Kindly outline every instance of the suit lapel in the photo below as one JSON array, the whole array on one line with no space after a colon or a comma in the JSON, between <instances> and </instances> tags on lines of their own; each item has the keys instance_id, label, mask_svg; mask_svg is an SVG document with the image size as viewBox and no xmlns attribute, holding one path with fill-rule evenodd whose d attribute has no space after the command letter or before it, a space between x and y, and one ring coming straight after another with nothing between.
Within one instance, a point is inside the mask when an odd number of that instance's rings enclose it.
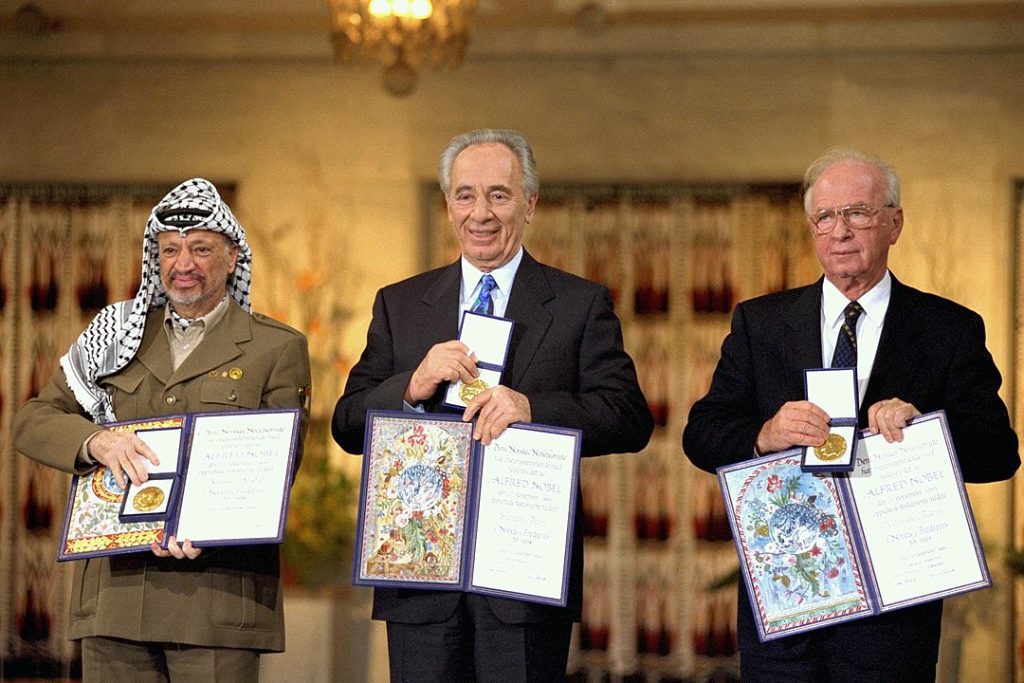
<instances>
[{"instance_id":1,"label":"suit lapel","mask_svg":"<svg viewBox=\"0 0 1024 683\"><path fill-rule=\"evenodd\" d=\"M517 387L552 322L552 316L544 306L555 297L541 267L529 253L524 250L523 257L515 276L506 311L506 317L515 320L508 361L506 362L505 379L506 385L513 388Z\"/></svg>"},{"instance_id":2,"label":"suit lapel","mask_svg":"<svg viewBox=\"0 0 1024 683\"><path fill-rule=\"evenodd\" d=\"M169 345L164 327L164 308L159 308L148 312L144 330L143 338L136 356L137 360L147 368L159 382L166 385L171 377L173 370Z\"/></svg>"},{"instance_id":3,"label":"suit lapel","mask_svg":"<svg viewBox=\"0 0 1024 683\"><path fill-rule=\"evenodd\" d=\"M221 366L240 356L239 344L251 340L252 336L250 317L235 301L229 301L228 308L223 319L204 335L203 340L171 376L168 385L187 381Z\"/></svg>"},{"instance_id":4,"label":"suit lapel","mask_svg":"<svg viewBox=\"0 0 1024 683\"><path fill-rule=\"evenodd\" d=\"M426 307L417 311L422 314L418 326L428 340L427 348L437 343L457 338L459 326L459 312L461 280L461 261L457 261L450 266L439 271L439 276L423 295L421 301Z\"/></svg>"},{"instance_id":5,"label":"suit lapel","mask_svg":"<svg viewBox=\"0 0 1024 683\"><path fill-rule=\"evenodd\" d=\"M892 291L868 385L862 403L862 413L864 417L869 407L880 400L900 395L901 389L907 387L922 364L918 361L916 351L923 333L911 307L907 303L907 288L892 275Z\"/></svg>"},{"instance_id":6,"label":"suit lapel","mask_svg":"<svg viewBox=\"0 0 1024 683\"><path fill-rule=\"evenodd\" d=\"M786 361L800 378L802 395L803 370L822 367L821 313L822 279L816 283L807 287L801 292L790 309L785 313L788 340L782 340L786 351Z\"/></svg>"}]
</instances>

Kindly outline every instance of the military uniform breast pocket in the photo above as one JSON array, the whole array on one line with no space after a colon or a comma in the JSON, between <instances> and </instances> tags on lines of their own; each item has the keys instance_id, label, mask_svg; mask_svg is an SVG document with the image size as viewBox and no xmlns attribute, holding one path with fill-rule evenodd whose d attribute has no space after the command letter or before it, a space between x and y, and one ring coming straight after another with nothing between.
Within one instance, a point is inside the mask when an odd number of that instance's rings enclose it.
<instances>
[{"instance_id":1,"label":"military uniform breast pocket","mask_svg":"<svg viewBox=\"0 0 1024 683\"><path fill-rule=\"evenodd\" d=\"M253 410L260 407L262 393L260 387L254 384L229 378L215 377L206 377L201 381L200 392L200 398L204 411L212 411L233 408Z\"/></svg>"},{"instance_id":2,"label":"military uniform breast pocket","mask_svg":"<svg viewBox=\"0 0 1024 683\"><path fill-rule=\"evenodd\" d=\"M116 415L133 416L144 414L148 414L141 402L141 396L140 387L147 374L145 368L130 366L124 372L107 377L102 380L105 388L111 398L114 411Z\"/></svg>"}]
</instances>

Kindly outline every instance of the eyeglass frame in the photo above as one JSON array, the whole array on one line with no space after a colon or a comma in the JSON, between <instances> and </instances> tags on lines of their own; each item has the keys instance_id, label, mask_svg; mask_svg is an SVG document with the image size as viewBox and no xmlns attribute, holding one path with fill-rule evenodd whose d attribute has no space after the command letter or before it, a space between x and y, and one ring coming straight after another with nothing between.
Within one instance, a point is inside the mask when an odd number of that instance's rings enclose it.
<instances>
[{"instance_id":1,"label":"eyeglass frame","mask_svg":"<svg viewBox=\"0 0 1024 683\"><path fill-rule=\"evenodd\" d=\"M875 207L865 204L856 204L818 212L807 217L815 234L821 236L831 233L839 223L838 220L826 229L819 228L819 223L824 220L830 215L837 219L841 218L843 222L852 229L859 230L865 230L873 227L873 218L884 208L899 208L894 204L890 203L879 207ZM850 220L848 213L855 210L868 214L868 222L864 225L856 225Z\"/></svg>"}]
</instances>

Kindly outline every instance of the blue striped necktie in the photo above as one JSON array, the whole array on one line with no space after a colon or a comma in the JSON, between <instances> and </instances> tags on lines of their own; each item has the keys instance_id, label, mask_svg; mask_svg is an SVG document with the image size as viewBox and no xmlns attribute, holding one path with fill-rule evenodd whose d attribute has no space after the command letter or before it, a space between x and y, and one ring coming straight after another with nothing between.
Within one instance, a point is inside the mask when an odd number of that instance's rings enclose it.
<instances>
[{"instance_id":1,"label":"blue striped necktie","mask_svg":"<svg viewBox=\"0 0 1024 683\"><path fill-rule=\"evenodd\" d=\"M832 361L831 367L857 367L856 323L863 310L858 302L854 301L847 305L844 311L844 319L838 335L835 350Z\"/></svg>"},{"instance_id":2,"label":"blue striped necktie","mask_svg":"<svg viewBox=\"0 0 1024 683\"><path fill-rule=\"evenodd\" d=\"M481 277L479 294L470 309L470 312L489 315L493 315L494 306L491 294L496 287L496 283L493 277L489 274L485 274Z\"/></svg>"}]
</instances>

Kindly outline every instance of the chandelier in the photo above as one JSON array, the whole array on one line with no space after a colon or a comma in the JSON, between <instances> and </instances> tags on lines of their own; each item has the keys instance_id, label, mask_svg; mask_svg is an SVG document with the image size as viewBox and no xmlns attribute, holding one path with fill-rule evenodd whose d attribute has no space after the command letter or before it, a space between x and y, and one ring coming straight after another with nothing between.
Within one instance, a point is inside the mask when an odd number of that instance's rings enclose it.
<instances>
[{"instance_id":1,"label":"chandelier","mask_svg":"<svg viewBox=\"0 0 1024 683\"><path fill-rule=\"evenodd\" d=\"M475 10L476 0L327 0L330 9L335 59L341 63L374 62L383 64L381 75L384 88L396 95L406 95L414 89L419 68L425 64L436 66L455 66L461 63L468 40L468 29Z\"/></svg>"}]
</instances>

